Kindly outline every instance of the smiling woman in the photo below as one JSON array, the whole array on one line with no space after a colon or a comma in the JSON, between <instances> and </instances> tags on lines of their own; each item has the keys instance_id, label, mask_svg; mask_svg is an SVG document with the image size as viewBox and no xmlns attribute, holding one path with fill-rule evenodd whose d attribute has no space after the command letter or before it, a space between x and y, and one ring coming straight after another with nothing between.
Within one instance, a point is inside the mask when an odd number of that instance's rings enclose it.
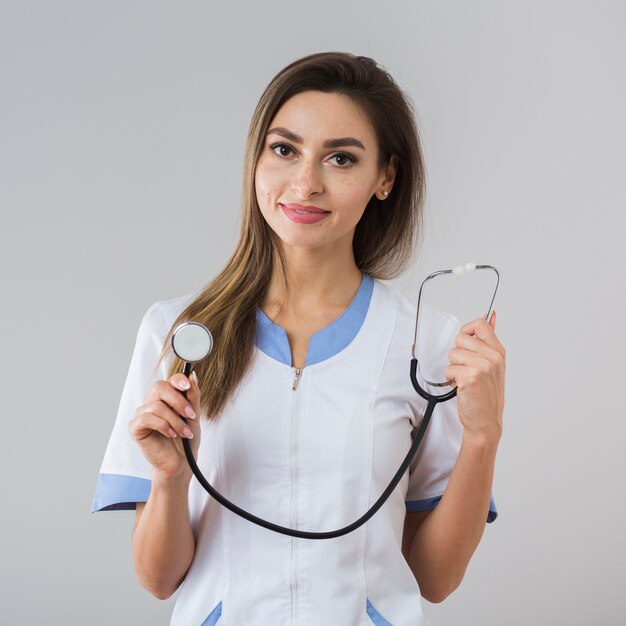
<instances>
[{"instance_id":1,"label":"smiling woman","mask_svg":"<svg viewBox=\"0 0 626 626\"><path fill-rule=\"evenodd\" d=\"M381 196L386 187L391 188L395 174L394 157L385 169L380 168L376 135L374 128L351 98L343 94L306 91L291 97L281 108L271 123L272 127L267 133L266 146L257 163L255 182L258 203L263 216L280 241L284 254L291 247L314 249L319 257L339 253L341 248L350 255L355 231L369 201L377 191ZM317 228L302 229L297 224L319 224ZM281 137L291 143L278 141Z\"/></svg>"},{"instance_id":2,"label":"smiling woman","mask_svg":"<svg viewBox=\"0 0 626 626\"><path fill-rule=\"evenodd\" d=\"M167 598L183 583L171 621L173 625L360 624L426 625L420 598L442 601L460 582L487 520L495 519L490 494L501 416L503 350L490 323L479 321L459 333L452 363L466 408L460 421L456 402L448 401L430 428L415 461L384 505L364 526L331 541L311 541L275 534L230 514L192 480L180 439L189 438L201 472L226 498L254 514L282 526L317 532L344 527L375 503L407 452L427 406L414 392L408 374L407 341L413 335L414 310L406 298L382 282L405 269L418 238L424 189L423 163L411 104L390 76L371 59L343 53L319 53L296 61L277 74L260 98L249 129L243 180L243 217L239 242L224 270L201 291L154 304L143 318L115 426L104 458L93 510L136 509L133 548L137 577L156 597ZM186 321L200 322L212 331L214 350L187 379L169 345L174 328ZM459 329L446 317L427 313L419 324L443 346ZM433 352L429 361L448 366L448 354Z\"/></svg>"}]
</instances>

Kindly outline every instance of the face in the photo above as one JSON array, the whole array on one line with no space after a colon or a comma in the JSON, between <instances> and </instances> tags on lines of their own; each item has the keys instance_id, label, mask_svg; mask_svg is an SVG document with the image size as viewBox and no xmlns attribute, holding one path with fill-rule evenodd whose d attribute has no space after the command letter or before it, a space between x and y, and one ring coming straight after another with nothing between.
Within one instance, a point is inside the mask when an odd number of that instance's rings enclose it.
<instances>
[{"instance_id":1,"label":"face","mask_svg":"<svg viewBox=\"0 0 626 626\"><path fill-rule=\"evenodd\" d=\"M355 103L345 95L308 91L297 94L284 103L270 124L261 155L256 166L255 177L256 195L260 209L265 219L284 246L329 251L338 246L351 247L355 228L373 194L384 200L383 191L391 188L389 176L378 167L378 147L373 127Z\"/></svg>"}]
</instances>

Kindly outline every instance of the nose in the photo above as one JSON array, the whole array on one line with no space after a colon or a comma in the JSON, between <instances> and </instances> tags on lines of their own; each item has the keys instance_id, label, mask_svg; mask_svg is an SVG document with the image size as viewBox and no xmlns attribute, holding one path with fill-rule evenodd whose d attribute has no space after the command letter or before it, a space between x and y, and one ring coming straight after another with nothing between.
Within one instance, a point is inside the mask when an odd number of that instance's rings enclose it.
<instances>
[{"instance_id":1,"label":"nose","mask_svg":"<svg viewBox=\"0 0 626 626\"><path fill-rule=\"evenodd\" d=\"M291 184L291 188L302 199L306 199L323 191L322 175L315 163L308 161L302 161L293 172L293 176Z\"/></svg>"}]
</instances>

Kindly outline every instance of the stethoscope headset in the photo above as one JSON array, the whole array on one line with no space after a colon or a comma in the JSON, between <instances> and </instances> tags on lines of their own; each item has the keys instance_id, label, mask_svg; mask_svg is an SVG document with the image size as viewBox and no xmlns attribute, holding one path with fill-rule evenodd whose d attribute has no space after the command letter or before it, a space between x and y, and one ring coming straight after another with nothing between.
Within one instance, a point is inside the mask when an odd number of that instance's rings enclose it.
<instances>
[{"instance_id":1,"label":"stethoscope headset","mask_svg":"<svg viewBox=\"0 0 626 626\"><path fill-rule=\"evenodd\" d=\"M453 381L437 382L426 380L420 371L419 363L415 353L418 333L423 288L427 282L440 275L453 274L459 276L475 270L490 270L496 273L496 282L486 318L488 319L492 309L499 283L499 271L491 265L479 265L468 263L451 269L435 271L422 282L419 291L414 340L412 347L412 357L410 365L410 378L415 391L427 401L427 407L411 446L400 466L387 487L372 506L360 517L349 525L333 531L321 532L310 532L281 526L256 516L234 504L217 491L207 480L200 470L193 455L189 438L183 438L184 452L193 474L205 490L222 505L234 513L251 522L272 531L293 537L307 539L330 539L348 534L367 522L383 505L396 487L411 463L425 435L436 405L448 401L456 396L457 390ZM213 339L209 330L204 326L196 322L186 322L177 326L172 335L171 342L173 351L184 363L183 374L188 377L191 373L195 364L209 355L213 346ZM430 386L439 387L452 386L451 391L438 395L434 395L426 391L421 385L418 376Z\"/></svg>"}]
</instances>

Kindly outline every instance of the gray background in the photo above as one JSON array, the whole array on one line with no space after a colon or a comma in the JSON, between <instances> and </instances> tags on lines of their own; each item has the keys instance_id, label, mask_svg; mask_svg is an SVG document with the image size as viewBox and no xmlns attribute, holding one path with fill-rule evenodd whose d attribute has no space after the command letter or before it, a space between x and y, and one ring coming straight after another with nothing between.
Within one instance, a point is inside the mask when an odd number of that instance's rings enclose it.
<instances>
[{"instance_id":1,"label":"gray background","mask_svg":"<svg viewBox=\"0 0 626 626\"><path fill-rule=\"evenodd\" d=\"M134 581L130 547L131 513L89 513L96 477L112 425L140 319L150 303L201 287L221 268L234 244L238 221L244 138L256 100L275 72L294 59L314 51L343 50L372 56L386 67L415 101L426 154L429 186L424 244L411 272L399 283L410 295L426 272L470 260L496 264L504 276L497 304L498 334L508 350L506 428L498 456L494 491L501 517L488 528L461 587L441 605L424 605L434 625L626 625L626 467L623 387L625 338L624 237L626 230L624 190L626 11L624 2L462 2L264 2L260 3L188 2L0 2L0 126L3 432L0 454L2 489L0 620L3 624L166 624L173 604L154 599Z\"/></svg>"}]
</instances>

